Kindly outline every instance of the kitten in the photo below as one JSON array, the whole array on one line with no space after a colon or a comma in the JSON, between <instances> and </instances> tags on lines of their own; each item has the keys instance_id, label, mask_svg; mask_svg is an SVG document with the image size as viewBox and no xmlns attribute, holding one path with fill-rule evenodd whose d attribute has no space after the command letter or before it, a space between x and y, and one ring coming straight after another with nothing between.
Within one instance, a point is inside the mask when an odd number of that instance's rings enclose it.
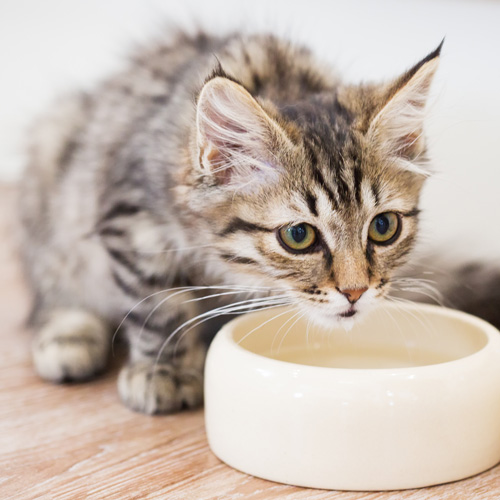
<instances>
[{"instance_id":1,"label":"kitten","mask_svg":"<svg viewBox=\"0 0 500 500\"><path fill-rule=\"evenodd\" d=\"M317 323L350 325L355 318L387 296L392 274L406 261L417 237L420 191L429 172L423 135L423 111L442 45L401 76L381 85L348 85L307 50L271 36L232 36L221 38L202 35L191 37L183 34L170 44L158 44L137 54L127 69L102 83L94 92L63 98L37 126L21 193L25 264L36 299L32 317L37 332L33 345L34 365L42 378L55 382L89 379L105 368L116 325L126 332L130 348L129 360L118 377L119 395L131 409L153 414L171 412L201 404L203 368L206 346L201 335L203 321L213 316L293 303L301 305ZM210 314L212 296L225 300Z\"/></svg>"}]
</instances>

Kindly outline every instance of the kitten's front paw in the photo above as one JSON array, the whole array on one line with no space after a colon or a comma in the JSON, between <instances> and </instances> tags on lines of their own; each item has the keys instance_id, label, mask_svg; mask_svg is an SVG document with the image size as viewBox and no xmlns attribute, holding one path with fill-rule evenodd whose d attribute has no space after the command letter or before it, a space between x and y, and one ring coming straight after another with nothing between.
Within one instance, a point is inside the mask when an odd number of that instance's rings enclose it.
<instances>
[{"instance_id":1,"label":"kitten's front paw","mask_svg":"<svg viewBox=\"0 0 500 500\"><path fill-rule=\"evenodd\" d=\"M109 349L109 330L102 320L91 314L84 311L74 310L65 310L52 313L50 319L39 331L33 343L32 350L35 367L40 377L53 382L78 381L86 380L103 371L106 365Z\"/></svg>"},{"instance_id":2,"label":"kitten's front paw","mask_svg":"<svg viewBox=\"0 0 500 500\"><path fill-rule=\"evenodd\" d=\"M203 382L201 374L189 373L176 373L172 365L162 364L153 364L145 362L137 362L126 365L120 373L118 381L118 388L121 399L131 409L149 414L161 414L177 412L183 408L194 408L201 405L203 400Z\"/></svg>"}]
</instances>

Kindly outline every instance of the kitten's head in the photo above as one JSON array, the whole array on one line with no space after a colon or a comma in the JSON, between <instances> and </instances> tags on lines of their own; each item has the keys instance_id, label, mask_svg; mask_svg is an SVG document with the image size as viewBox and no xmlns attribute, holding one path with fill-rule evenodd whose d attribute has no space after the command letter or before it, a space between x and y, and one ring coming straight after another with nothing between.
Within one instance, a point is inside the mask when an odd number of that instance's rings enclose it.
<instances>
[{"instance_id":1,"label":"kitten's head","mask_svg":"<svg viewBox=\"0 0 500 500\"><path fill-rule=\"evenodd\" d=\"M439 58L440 47L397 79L385 85L340 86L336 92L320 92L294 103L278 104L255 98L238 82L220 73L206 82L197 101L196 162L200 169L196 191L197 199L222 266L231 271L238 283L247 276L284 291L309 310L316 321L341 321L347 326L355 316L387 295L392 274L405 261L416 239L420 190L427 175L424 140L422 135L424 107Z\"/></svg>"}]
</instances>

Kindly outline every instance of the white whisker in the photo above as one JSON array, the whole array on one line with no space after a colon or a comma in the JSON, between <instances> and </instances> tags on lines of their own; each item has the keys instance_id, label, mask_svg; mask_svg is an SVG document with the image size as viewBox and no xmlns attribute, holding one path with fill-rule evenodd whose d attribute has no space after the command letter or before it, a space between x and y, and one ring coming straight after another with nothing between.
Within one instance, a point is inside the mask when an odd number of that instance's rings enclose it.
<instances>
[{"instance_id":1,"label":"white whisker","mask_svg":"<svg viewBox=\"0 0 500 500\"><path fill-rule=\"evenodd\" d=\"M181 334L179 338L176 342L174 349L174 357L177 350L179 344L182 339L189 331L203 323L221 316L234 314L237 315L241 314L241 311L234 312L222 312L201 320L197 323L191 326ZM247 312L256 312L274 308L281 307L288 305L288 302L280 302L273 305L258 306L258 307ZM241 339L236 343L238 344L244 340L248 335L256 330L273 319L282 315L288 311L284 311L286 312L281 313L260 325L247 334Z\"/></svg>"},{"instance_id":2,"label":"white whisker","mask_svg":"<svg viewBox=\"0 0 500 500\"><path fill-rule=\"evenodd\" d=\"M171 292L176 292L175 295L185 292L190 291L215 290L240 290L244 292L250 292L269 291L270 287L256 286L245 286L227 285L225 286L185 286L165 289L154 292L137 302L125 315L115 330L112 336L111 343L112 355L115 356L114 347L114 343L117 335L124 323L133 311L147 300L159 295ZM163 298L161 302L165 302ZM171 298L174 294L168 297Z\"/></svg>"},{"instance_id":3,"label":"white whisker","mask_svg":"<svg viewBox=\"0 0 500 500\"><path fill-rule=\"evenodd\" d=\"M177 292L161 300L149 313L146 317L143 323L139 336L139 339L142 335L143 331L152 315L163 305L171 298L182 293L186 293L188 291L183 291L181 292ZM207 300L211 298L226 295L237 295L242 293L241 289L233 291L209 295L197 298L189 299L180 303L183 304L203 300ZM254 289L249 293L257 293ZM261 300L266 299L266 297L260 299ZM251 299L254 300L259 300L259 299ZM191 288L189 291L193 291Z\"/></svg>"},{"instance_id":4,"label":"white whisker","mask_svg":"<svg viewBox=\"0 0 500 500\"><path fill-rule=\"evenodd\" d=\"M244 335L237 343L238 345L242 342L249 336L257 330L261 328L270 322L285 314L290 312L289 308L287 310L280 313L267 320L260 324L249 332ZM283 304L283 305L287 305L291 304L291 302L287 304Z\"/></svg>"},{"instance_id":5,"label":"white whisker","mask_svg":"<svg viewBox=\"0 0 500 500\"><path fill-rule=\"evenodd\" d=\"M299 315L297 319L291 324L285 333L282 337L280 342L278 346L277 352L278 354L281 349L282 345L285 339L290 331L298 321L302 319L306 313L305 311L300 315Z\"/></svg>"},{"instance_id":6,"label":"white whisker","mask_svg":"<svg viewBox=\"0 0 500 500\"><path fill-rule=\"evenodd\" d=\"M271 346L271 352L275 353L276 352L274 348L275 343L277 338L278 338L280 333L284 327L298 315L301 312L298 308L297 311L289 318L282 324L273 337L273 340Z\"/></svg>"},{"instance_id":7,"label":"white whisker","mask_svg":"<svg viewBox=\"0 0 500 500\"><path fill-rule=\"evenodd\" d=\"M284 297L288 299L288 296L280 296L282 297L262 298L262 301L255 305L254 298L250 304L249 301L242 301L232 304L225 305L200 314L188 320L179 326L172 332L171 332L163 343L157 355L155 364L158 363L165 348L173 337L184 328L201 319L207 318L207 320L226 314L232 314L238 312L249 312L255 307L264 306L268 304L277 305L281 305Z\"/></svg>"}]
</instances>

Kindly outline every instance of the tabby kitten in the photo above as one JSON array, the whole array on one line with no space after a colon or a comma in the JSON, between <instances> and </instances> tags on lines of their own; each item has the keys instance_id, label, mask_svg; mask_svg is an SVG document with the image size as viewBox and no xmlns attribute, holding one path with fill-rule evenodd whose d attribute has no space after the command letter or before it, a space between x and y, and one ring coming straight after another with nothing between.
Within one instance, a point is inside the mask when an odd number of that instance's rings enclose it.
<instances>
[{"instance_id":1,"label":"tabby kitten","mask_svg":"<svg viewBox=\"0 0 500 500\"><path fill-rule=\"evenodd\" d=\"M386 297L393 272L405 262L417 236L419 193L429 172L422 132L424 107L439 58L441 46L401 76L381 85L348 85L307 50L271 36L232 36L223 38L183 35L168 44L158 44L136 54L128 68L89 93L62 99L36 127L21 197L25 261L35 298L32 319L37 331L33 346L34 365L42 378L55 382L87 379L104 370L117 324L126 334L130 347L129 359L118 378L120 398L132 409L152 414L169 412L201 404L203 369L206 345L202 337L202 323L213 316L293 303L299 305L318 323L350 325L357 316ZM212 301L217 294L220 302L214 311Z\"/></svg>"}]
</instances>

